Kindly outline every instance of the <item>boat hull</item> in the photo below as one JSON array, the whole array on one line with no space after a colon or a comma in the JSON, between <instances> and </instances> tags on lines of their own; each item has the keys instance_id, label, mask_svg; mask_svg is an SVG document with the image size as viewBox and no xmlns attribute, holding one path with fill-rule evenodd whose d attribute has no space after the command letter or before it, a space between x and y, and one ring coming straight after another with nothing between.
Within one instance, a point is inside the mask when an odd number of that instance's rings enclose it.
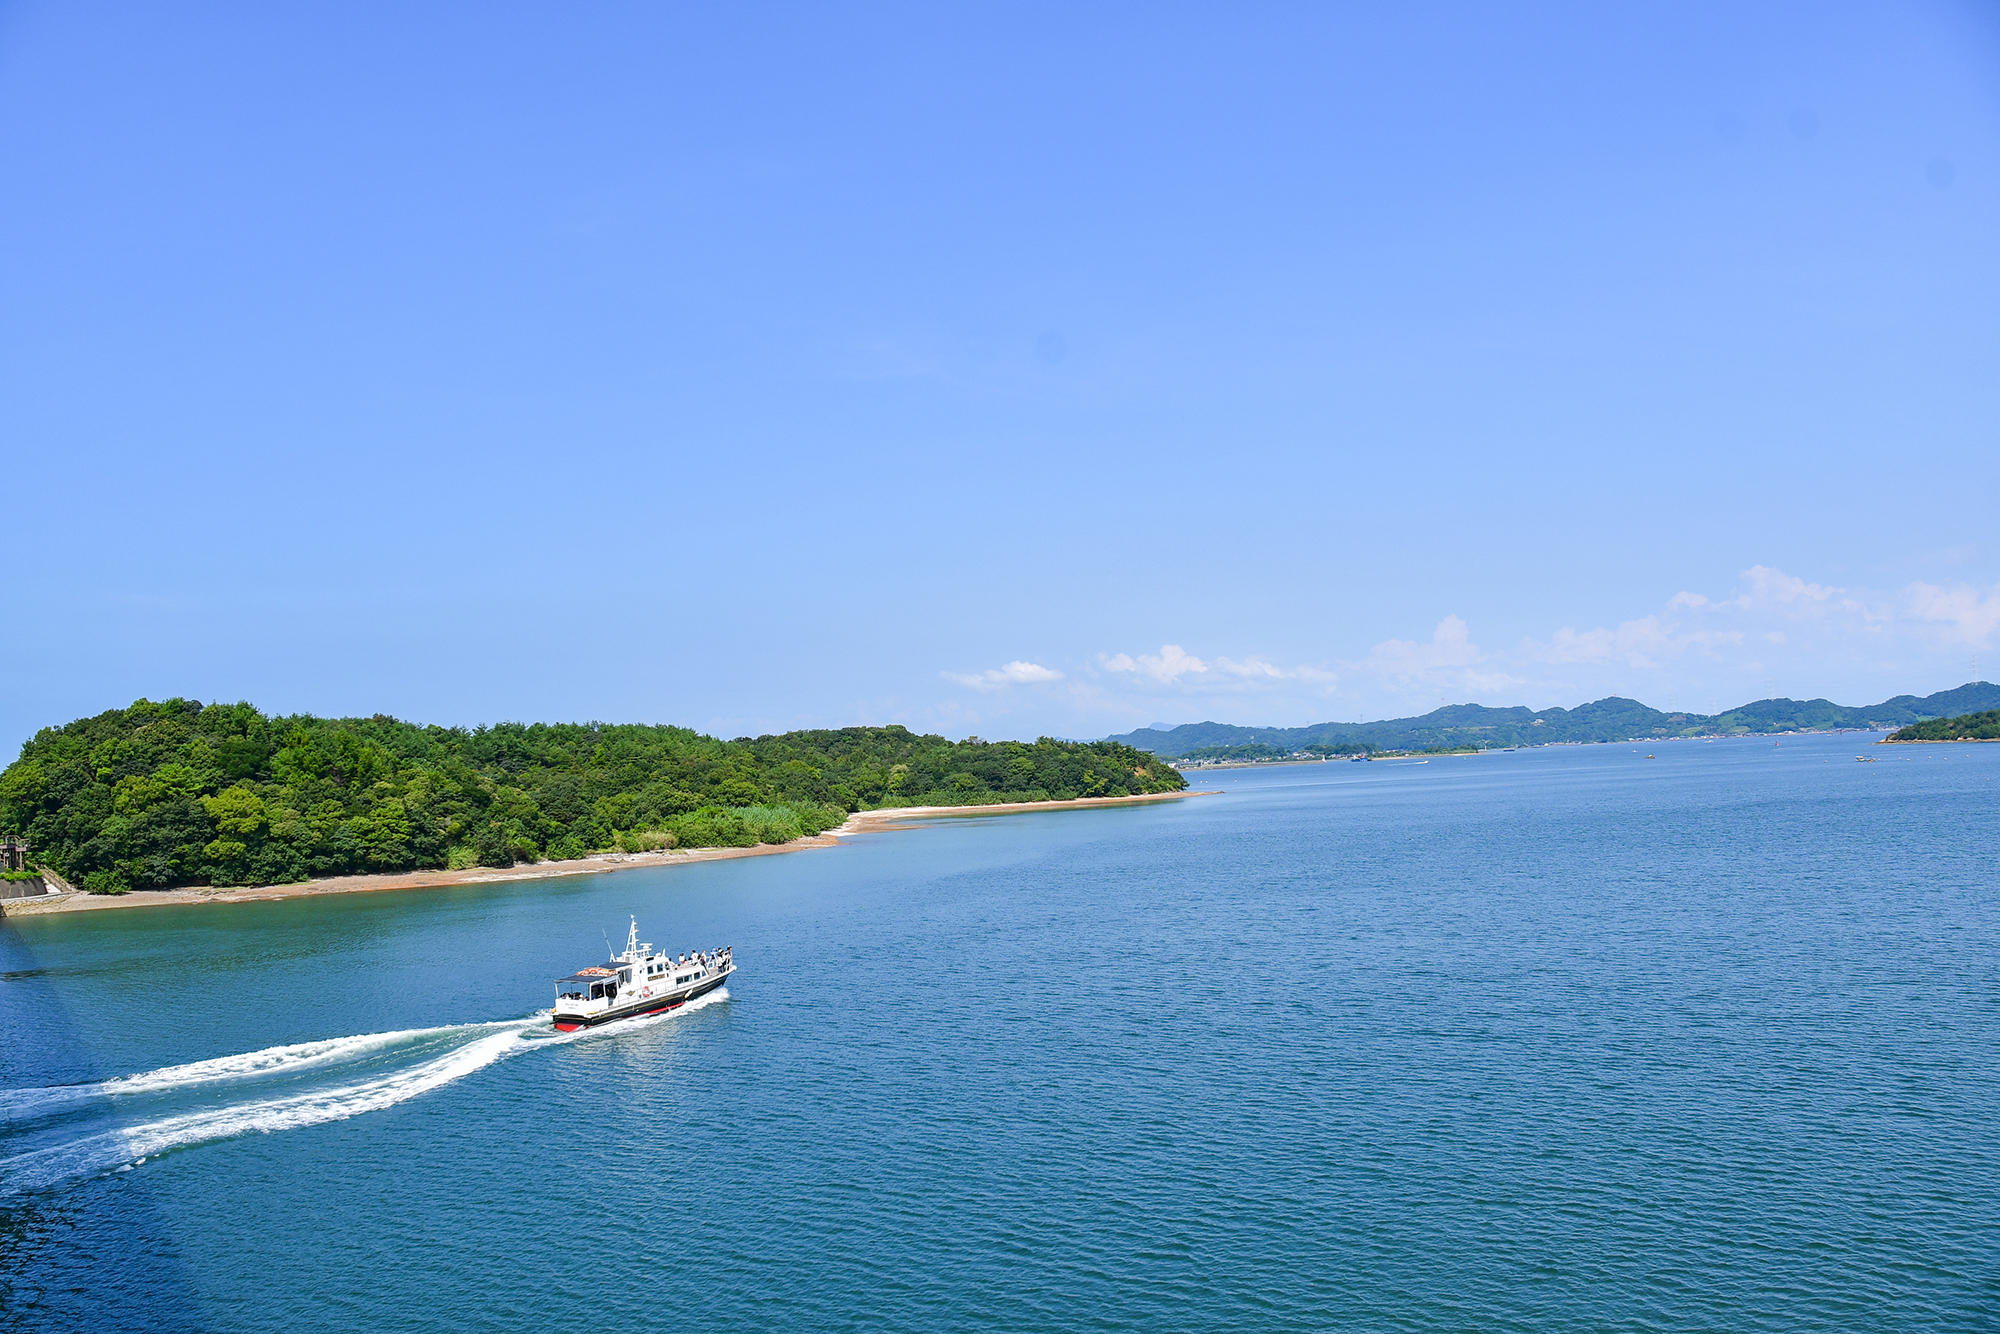
<instances>
[{"instance_id":1,"label":"boat hull","mask_svg":"<svg viewBox=\"0 0 2000 1334\"><path fill-rule=\"evenodd\" d=\"M553 1025L558 1031L569 1032L623 1020L658 1014L678 1008L723 986L736 969L732 967L687 988L642 998L589 1015L559 1014L552 1016Z\"/></svg>"}]
</instances>

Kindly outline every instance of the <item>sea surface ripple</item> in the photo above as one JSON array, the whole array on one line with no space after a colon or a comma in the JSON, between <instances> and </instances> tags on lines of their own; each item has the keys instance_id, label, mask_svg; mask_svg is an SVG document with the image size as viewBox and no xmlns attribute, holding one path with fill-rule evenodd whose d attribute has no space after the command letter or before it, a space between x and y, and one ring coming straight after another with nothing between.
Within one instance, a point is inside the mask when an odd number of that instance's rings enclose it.
<instances>
[{"instance_id":1,"label":"sea surface ripple","mask_svg":"<svg viewBox=\"0 0 2000 1334\"><path fill-rule=\"evenodd\" d=\"M1845 736L1561 748L1407 764L1329 764L1202 775L1225 794L1164 806L943 821L818 852L548 882L8 921L0 944L0 1329L505 1330L579 1323L796 1329L1584 1331L1996 1329L2000 1314L2000 747L1881 747ZM740 971L726 994L682 1014L562 1040L537 1015L554 977L595 959L631 913L665 947L735 944Z\"/></svg>"}]
</instances>

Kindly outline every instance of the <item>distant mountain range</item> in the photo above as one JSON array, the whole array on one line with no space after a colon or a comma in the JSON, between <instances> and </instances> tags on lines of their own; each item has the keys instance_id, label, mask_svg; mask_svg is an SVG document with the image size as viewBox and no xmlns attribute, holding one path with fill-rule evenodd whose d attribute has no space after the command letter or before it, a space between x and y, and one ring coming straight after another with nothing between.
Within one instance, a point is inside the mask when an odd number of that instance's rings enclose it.
<instances>
[{"instance_id":1,"label":"distant mountain range","mask_svg":"<svg viewBox=\"0 0 2000 1334\"><path fill-rule=\"evenodd\" d=\"M2000 686L1982 681L1923 697L1901 695L1872 706L1846 707L1824 700L1764 699L1715 715L1658 711L1629 698L1609 697L1571 709L1494 708L1470 704L1443 707L1421 716L1360 723L1323 723L1294 728L1259 728L1208 722L1185 724L1166 729L1151 727L1109 738L1172 760L1226 748L1256 747L1281 755L1311 749L1342 752L1535 745L1565 742L1606 742L1675 737L1901 727L1922 720L2000 708Z\"/></svg>"}]
</instances>

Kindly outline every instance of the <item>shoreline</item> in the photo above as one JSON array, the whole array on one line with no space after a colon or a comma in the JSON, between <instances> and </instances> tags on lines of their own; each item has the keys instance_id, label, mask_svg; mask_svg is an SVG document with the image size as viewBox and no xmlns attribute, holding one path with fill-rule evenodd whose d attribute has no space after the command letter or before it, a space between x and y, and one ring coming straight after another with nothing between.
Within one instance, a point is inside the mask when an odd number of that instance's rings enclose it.
<instances>
[{"instance_id":1,"label":"shoreline","mask_svg":"<svg viewBox=\"0 0 2000 1334\"><path fill-rule=\"evenodd\" d=\"M1598 741L1575 741L1523 742L1508 746L1478 747L1431 752L1419 751L1374 752L1373 762L1386 762L1463 757L1560 748L1748 740L1846 735L1865 735L1894 730L1881 727L1843 727L1770 732L1727 733L1628 738ZM1186 769L1177 768L1181 757L1170 758L1166 762L1184 775L1211 770L1337 763L1350 757L1342 756L1326 762L1318 759L1249 759L1197 763ZM1942 738L1894 744L1934 744L1943 742L2000 740L2000 738ZM1874 744L1884 744L1889 740L1886 735Z\"/></svg>"},{"instance_id":2,"label":"shoreline","mask_svg":"<svg viewBox=\"0 0 2000 1334\"><path fill-rule=\"evenodd\" d=\"M1178 800L1216 793L1190 789L1177 792L982 805L887 808L853 813L837 828L781 844L632 853L607 852L570 860L518 863L511 867L479 867L340 876L277 885L136 890L120 895L91 894L79 891L43 898L0 900L0 917L13 918L105 909L257 902L328 894L430 889L597 874L626 869L672 866L836 847L842 838L937 819L1085 809Z\"/></svg>"},{"instance_id":3,"label":"shoreline","mask_svg":"<svg viewBox=\"0 0 2000 1334\"><path fill-rule=\"evenodd\" d=\"M1199 763L1179 772L1186 774L1219 770L1261 767L1312 766L1353 762L1350 756L1339 756L1329 760L1313 759L1236 760ZM1393 763L1502 753L1521 747L1505 748L1454 750L1431 753L1419 752L1400 752L1376 753L1366 763Z\"/></svg>"},{"instance_id":4,"label":"shoreline","mask_svg":"<svg viewBox=\"0 0 2000 1334\"><path fill-rule=\"evenodd\" d=\"M1885 737L1874 744L1881 745L1918 745L1935 744L1944 745L1967 744L2000 744L2000 738L1985 737L1908 738L1899 740L1892 737Z\"/></svg>"}]
</instances>

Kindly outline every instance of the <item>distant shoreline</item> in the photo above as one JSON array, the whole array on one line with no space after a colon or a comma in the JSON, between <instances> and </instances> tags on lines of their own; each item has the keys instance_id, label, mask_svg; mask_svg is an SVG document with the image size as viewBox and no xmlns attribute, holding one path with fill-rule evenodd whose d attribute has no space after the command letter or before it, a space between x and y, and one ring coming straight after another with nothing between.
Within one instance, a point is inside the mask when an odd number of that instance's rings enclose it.
<instances>
[{"instance_id":1,"label":"distant shoreline","mask_svg":"<svg viewBox=\"0 0 2000 1334\"><path fill-rule=\"evenodd\" d=\"M1183 774L1253 767L1277 767L1332 764L1354 762L1353 757L1342 755L1324 759L1314 758L1252 759L1195 762L1180 770L1177 760L1167 762ZM1368 763L1395 763L1470 756L1502 752L1497 748L1489 751L1471 749L1442 751L1433 753L1417 752L1377 753L1367 758Z\"/></svg>"},{"instance_id":2,"label":"distant shoreline","mask_svg":"<svg viewBox=\"0 0 2000 1334\"><path fill-rule=\"evenodd\" d=\"M887 808L853 813L839 828L780 844L631 853L601 853L576 859L452 870L442 868L405 872L343 876L275 885L136 890L120 895L74 892L43 899L0 900L0 916L11 918L104 909L258 902L328 894L426 889L545 879L786 853L836 846L841 838L934 819L1067 810L1178 800L1214 792L1186 790L1177 792L978 805Z\"/></svg>"},{"instance_id":3,"label":"distant shoreline","mask_svg":"<svg viewBox=\"0 0 2000 1334\"><path fill-rule=\"evenodd\" d=\"M1893 736L1883 738L1875 744L1916 745L2000 744L2000 737L1953 737L1931 738L1908 738L1898 739Z\"/></svg>"},{"instance_id":4,"label":"distant shoreline","mask_svg":"<svg viewBox=\"0 0 2000 1334\"><path fill-rule=\"evenodd\" d=\"M1258 727L1208 721L1153 725L1105 738L1171 760L1189 758L1194 752L1243 748L1267 749L1274 757L1343 746L1371 746L1388 751L1477 746L1489 749L1564 744L1616 744L1621 742L1885 730L2000 708L2000 686L1981 680L1925 696L1899 695L1872 705L1842 706L1825 699L1762 698L1716 714L1657 710L1630 698L1612 696L1567 708L1499 708L1471 703L1446 705L1419 716L1348 722L1320 721L1293 727Z\"/></svg>"},{"instance_id":5,"label":"distant shoreline","mask_svg":"<svg viewBox=\"0 0 2000 1334\"><path fill-rule=\"evenodd\" d=\"M1368 756L1371 762L1413 761L1498 754L1562 748L1750 740L1843 735L1863 735L1890 730L1883 727L1844 727L1782 731L1625 738L1613 740L1520 743L1506 746L1456 748L1430 751L1376 751ZM1165 761L1183 775L1214 770L1337 763L1354 759L1351 755L1335 755L1328 759L1306 758L1247 759L1187 762L1186 757L1173 757ZM1997 740L1993 738L1947 738L1939 740ZM1916 744L1915 740L1896 744ZM1886 736L1875 744L1887 742Z\"/></svg>"}]
</instances>

